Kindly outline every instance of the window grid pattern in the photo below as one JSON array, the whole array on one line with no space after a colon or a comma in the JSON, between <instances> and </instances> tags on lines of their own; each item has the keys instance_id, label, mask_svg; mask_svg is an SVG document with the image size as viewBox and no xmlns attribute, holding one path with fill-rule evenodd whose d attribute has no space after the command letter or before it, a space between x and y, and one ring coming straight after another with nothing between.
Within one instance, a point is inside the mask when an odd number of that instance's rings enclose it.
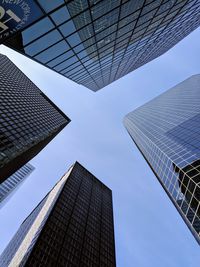
<instances>
[{"instance_id":1,"label":"window grid pattern","mask_svg":"<svg viewBox=\"0 0 200 267\"><path fill-rule=\"evenodd\" d=\"M98 1L88 0L75 0L64 3L64 1L56 1L52 4L46 1L38 0L38 3L43 10L45 17L36 23L19 33L20 38L15 37L8 40L7 44L48 67L72 80L85 86L94 91L98 90L157 57L161 55L199 26L200 22L200 0L156 0L152 1L148 0L102 0Z\"/></svg>"},{"instance_id":2,"label":"window grid pattern","mask_svg":"<svg viewBox=\"0 0 200 267\"><path fill-rule=\"evenodd\" d=\"M17 189L22 182L29 176L34 169L34 167L30 164L28 163L25 165L12 175L8 178L2 183L0 185L0 206L1 208L5 200L7 201L10 196L12 195L13 191Z\"/></svg>"},{"instance_id":3,"label":"window grid pattern","mask_svg":"<svg viewBox=\"0 0 200 267\"><path fill-rule=\"evenodd\" d=\"M25 266L38 266L39 264L43 266L102 266L115 266L115 258L113 226L112 201L111 191L90 173L80 165L76 164L72 171L52 212L48 219L38 240Z\"/></svg>"},{"instance_id":4,"label":"window grid pattern","mask_svg":"<svg viewBox=\"0 0 200 267\"><path fill-rule=\"evenodd\" d=\"M67 179L70 173L71 169L70 169L56 184L53 188L43 199L38 205L24 221L21 225L19 229L3 252L0 257L0 266L5 267L9 266L11 267L20 266L24 266L40 234L43 227L47 220L49 215L52 210Z\"/></svg>"},{"instance_id":5,"label":"window grid pattern","mask_svg":"<svg viewBox=\"0 0 200 267\"><path fill-rule=\"evenodd\" d=\"M147 161L178 210L199 243L200 243L200 148L200 85L200 75L196 75L189 78L183 82L159 96L127 115L124 120L125 127L133 140Z\"/></svg>"},{"instance_id":6,"label":"window grid pattern","mask_svg":"<svg viewBox=\"0 0 200 267\"><path fill-rule=\"evenodd\" d=\"M20 266L32 267L37 266L79 266L83 267L90 266L99 266L111 267L116 266L115 259L114 231L113 224L112 197L111 190L107 187L77 162L70 171L67 179L59 193L56 201L51 206L51 210L41 227L41 230L33 240L35 240L28 253L20 263ZM17 242L15 238L10 244ZM5 249L4 256L7 255ZM36 224L33 221L32 225Z\"/></svg>"},{"instance_id":7,"label":"window grid pattern","mask_svg":"<svg viewBox=\"0 0 200 267\"><path fill-rule=\"evenodd\" d=\"M27 218L22 224L20 227L17 232L9 243L6 248L0 256L0 263L2 267L6 267L10 266L10 263L11 261L14 257L16 253L30 229L37 217L41 210L45 204L46 200L46 198L44 198L40 203Z\"/></svg>"},{"instance_id":8,"label":"window grid pattern","mask_svg":"<svg viewBox=\"0 0 200 267\"><path fill-rule=\"evenodd\" d=\"M147 161L178 210L199 243L200 243L200 148L200 94L200 75L195 75L147 103L141 107L125 116L124 122L129 134Z\"/></svg>"},{"instance_id":9,"label":"window grid pattern","mask_svg":"<svg viewBox=\"0 0 200 267\"><path fill-rule=\"evenodd\" d=\"M35 148L38 152L42 149L40 144L44 143L43 147L45 146L45 142L49 141L70 121L65 114L60 111L18 68L4 55L0 55L1 64L0 69L0 138L0 169L3 170L11 162L17 162L16 158L19 157L23 158L24 164L32 158L28 158L29 149ZM27 152L27 158L23 157ZM40 148L36 148L37 144Z\"/></svg>"}]
</instances>

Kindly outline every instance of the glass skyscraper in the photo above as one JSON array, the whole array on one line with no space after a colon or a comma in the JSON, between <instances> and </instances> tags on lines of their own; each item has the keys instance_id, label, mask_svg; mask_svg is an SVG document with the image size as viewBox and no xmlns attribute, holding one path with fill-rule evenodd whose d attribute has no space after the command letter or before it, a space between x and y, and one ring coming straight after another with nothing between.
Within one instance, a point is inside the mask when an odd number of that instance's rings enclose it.
<instances>
[{"instance_id":1,"label":"glass skyscraper","mask_svg":"<svg viewBox=\"0 0 200 267\"><path fill-rule=\"evenodd\" d=\"M112 191L82 166L76 162L39 204L21 225L19 229L0 257L0 266L5 267L28 266L32 267L36 266L51 267L49 266L70 267L74 266L88 267L92 266L99 267L116 267L115 256L114 231L113 218Z\"/></svg>"},{"instance_id":2,"label":"glass skyscraper","mask_svg":"<svg viewBox=\"0 0 200 267\"><path fill-rule=\"evenodd\" d=\"M8 178L2 183L0 185L0 207L2 207L8 200L13 194L14 192L32 172L35 168L30 164L28 163L22 167L12 175Z\"/></svg>"},{"instance_id":3,"label":"glass skyscraper","mask_svg":"<svg viewBox=\"0 0 200 267\"><path fill-rule=\"evenodd\" d=\"M45 66L80 84L85 86L94 91L98 90L168 51L172 47L200 25L200 0L73 0L69 1L59 0L52 1L44 0L34 0L34 6L30 5L32 1L28 1L32 13L27 17L27 21L30 19L29 26L23 25L15 34L12 30L12 36L5 41L4 44L41 63ZM9 7L22 21L23 15L18 15L19 11L19 7L11 3ZM32 22L33 18L37 13L36 23ZM10 33L10 28L3 34Z\"/></svg>"},{"instance_id":4,"label":"glass skyscraper","mask_svg":"<svg viewBox=\"0 0 200 267\"><path fill-rule=\"evenodd\" d=\"M4 55L0 55L0 137L0 183L6 179L36 155L70 122L69 118L44 94L39 89L35 84L31 82L29 78L22 72Z\"/></svg>"},{"instance_id":5,"label":"glass skyscraper","mask_svg":"<svg viewBox=\"0 0 200 267\"><path fill-rule=\"evenodd\" d=\"M124 124L129 134L153 171L161 184L200 245L200 75L194 75L186 80L127 115L124 120Z\"/></svg>"}]
</instances>

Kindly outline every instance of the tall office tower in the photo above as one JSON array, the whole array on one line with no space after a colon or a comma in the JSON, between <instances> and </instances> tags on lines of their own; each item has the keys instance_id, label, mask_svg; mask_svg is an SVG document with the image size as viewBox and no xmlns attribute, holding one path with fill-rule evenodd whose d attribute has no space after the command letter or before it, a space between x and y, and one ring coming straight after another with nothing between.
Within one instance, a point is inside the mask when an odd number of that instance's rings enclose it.
<instances>
[{"instance_id":1,"label":"tall office tower","mask_svg":"<svg viewBox=\"0 0 200 267\"><path fill-rule=\"evenodd\" d=\"M54 103L48 99L48 97L41 92L36 85L31 82L26 75L19 70L6 56L0 54L0 137L0 183L6 179L31 159L55 137L70 121L66 115L56 107Z\"/></svg>"},{"instance_id":2,"label":"tall office tower","mask_svg":"<svg viewBox=\"0 0 200 267\"><path fill-rule=\"evenodd\" d=\"M164 93L132 112L126 115L124 122L125 127L138 148L155 174L171 200L177 209L196 239L200 243L200 75L196 75L191 77Z\"/></svg>"},{"instance_id":3,"label":"tall office tower","mask_svg":"<svg viewBox=\"0 0 200 267\"><path fill-rule=\"evenodd\" d=\"M33 171L35 168L30 164L28 163L22 167L12 175L4 181L4 182L0 184L0 208L4 205L13 194L16 190Z\"/></svg>"},{"instance_id":4,"label":"tall office tower","mask_svg":"<svg viewBox=\"0 0 200 267\"><path fill-rule=\"evenodd\" d=\"M31 266L29 267L40 266L46 267L55 266L73 266L90 267L88 266L103 267L116 267L115 258L114 229L113 222L112 195L111 190L107 187L81 165L76 162L39 204L21 225L19 229L0 257L0 267Z\"/></svg>"},{"instance_id":5,"label":"tall office tower","mask_svg":"<svg viewBox=\"0 0 200 267\"><path fill-rule=\"evenodd\" d=\"M34 5L38 4L38 9L35 8L33 13L40 17L36 22L20 30L16 34L5 41L5 44L14 49L72 80L87 87L92 90L96 91L152 60L163 54L200 25L200 0L147 0L76 0L68 1L60 0L56 1L36 0ZM10 7L16 15L18 14L16 6L11 3ZM32 19L32 12L29 18ZM5 33L10 33L8 29Z\"/></svg>"}]
</instances>

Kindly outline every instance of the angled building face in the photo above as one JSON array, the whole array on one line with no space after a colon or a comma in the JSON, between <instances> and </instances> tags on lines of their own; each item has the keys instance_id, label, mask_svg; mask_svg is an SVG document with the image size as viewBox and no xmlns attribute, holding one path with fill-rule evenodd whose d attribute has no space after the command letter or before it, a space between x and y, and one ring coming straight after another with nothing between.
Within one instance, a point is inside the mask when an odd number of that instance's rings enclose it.
<instances>
[{"instance_id":1,"label":"angled building face","mask_svg":"<svg viewBox=\"0 0 200 267\"><path fill-rule=\"evenodd\" d=\"M124 124L128 132L138 148L150 166L168 195L192 232L197 241L200 243L200 75L196 75L191 77L132 112L127 115L124 120Z\"/></svg>"},{"instance_id":2,"label":"angled building face","mask_svg":"<svg viewBox=\"0 0 200 267\"><path fill-rule=\"evenodd\" d=\"M78 163L75 163L40 203L21 225L18 231L8 245L0 257L0 267L31 266L79 266L116 267L115 258L114 231L113 223L112 194L111 190L107 187L94 176Z\"/></svg>"},{"instance_id":3,"label":"angled building face","mask_svg":"<svg viewBox=\"0 0 200 267\"><path fill-rule=\"evenodd\" d=\"M28 163L22 167L12 175L4 181L4 182L0 184L0 209L8 200L24 181L33 171L35 168L30 164Z\"/></svg>"},{"instance_id":4,"label":"angled building face","mask_svg":"<svg viewBox=\"0 0 200 267\"><path fill-rule=\"evenodd\" d=\"M70 121L66 115L55 106L48 98L48 97L41 92L36 85L31 82L26 75L21 72L6 56L0 55L1 64L0 65L0 183L6 179L31 159L55 137Z\"/></svg>"},{"instance_id":5,"label":"angled building face","mask_svg":"<svg viewBox=\"0 0 200 267\"><path fill-rule=\"evenodd\" d=\"M43 14L40 19L6 41L5 44L70 79L89 88L94 91L98 90L159 56L163 54L200 25L200 2L195 0L168 0L164 1L158 0L74 0L66 2L64 0L56 1L49 1L37 0L38 8L42 10Z\"/></svg>"}]
</instances>

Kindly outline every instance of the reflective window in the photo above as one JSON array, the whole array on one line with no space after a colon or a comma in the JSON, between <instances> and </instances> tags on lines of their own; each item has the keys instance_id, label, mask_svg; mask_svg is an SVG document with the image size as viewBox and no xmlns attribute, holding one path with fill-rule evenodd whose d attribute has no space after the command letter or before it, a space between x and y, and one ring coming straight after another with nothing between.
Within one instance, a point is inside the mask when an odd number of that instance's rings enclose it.
<instances>
[{"instance_id":1,"label":"reflective window","mask_svg":"<svg viewBox=\"0 0 200 267\"><path fill-rule=\"evenodd\" d=\"M53 67L62 62L59 52L53 52L51 57L51 48L46 53L44 50L62 40L67 42L72 52L76 54L87 67L87 75L80 76L78 72L69 77L75 81L86 86L90 85L94 85L95 91L98 83L99 89L120 78L164 53L200 25L198 18L200 10L200 2L195 0L183 1L168 0L164 1L160 0L155 1L145 0L90 0L56 1L44 0L39 1L47 12L51 11L49 17L31 27L22 33L23 41L19 33L15 38L9 40L8 45L30 56L35 56L36 60ZM89 69L90 64L85 63L90 60L94 62L98 61L99 70ZM51 30L55 30L53 34L48 33L45 38L41 36ZM108 58L110 56L106 64L100 64L102 59ZM38 37L42 38L28 45L29 40L31 42ZM49 58L56 61L54 63L49 62ZM53 57L59 56L58 61ZM63 75L63 69L59 72Z\"/></svg>"},{"instance_id":2,"label":"reflective window","mask_svg":"<svg viewBox=\"0 0 200 267\"><path fill-rule=\"evenodd\" d=\"M27 54L33 56L46 48L47 48L56 42L62 39L62 37L60 33L56 30L55 30L51 32L42 37L31 44L25 47L25 50Z\"/></svg>"},{"instance_id":3,"label":"reflective window","mask_svg":"<svg viewBox=\"0 0 200 267\"><path fill-rule=\"evenodd\" d=\"M48 66L53 67L62 62L65 61L65 60L73 55L74 55L74 54L71 50L59 56L52 60L48 63Z\"/></svg>"},{"instance_id":4,"label":"reflective window","mask_svg":"<svg viewBox=\"0 0 200 267\"><path fill-rule=\"evenodd\" d=\"M65 3L65 1L63 0L36 0L39 2L46 12L49 12L56 8Z\"/></svg>"},{"instance_id":5,"label":"reflective window","mask_svg":"<svg viewBox=\"0 0 200 267\"><path fill-rule=\"evenodd\" d=\"M59 28L62 33L65 37L76 31L74 24L72 20L71 20L67 22L61 26Z\"/></svg>"},{"instance_id":6,"label":"reflective window","mask_svg":"<svg viewBox=\"0 0 200 267\"><path fill-rule=\"evenodd\" d=\"M71 58L60 64L54 68L55 70L60 71L64 69L65 68L66 68L77 61L77 56L76 58L75 56Z\"/></svg>"},{"instance_id":7,"label":"reflective window","mask_svg":"<svg viewBox=\"0 0 200 267\"><path fill-rule=\"evenodd\" d=\"M87 8L88 8L88 0L75 0L73 1L72 1L68 4L67 5L69 12L70 10L70 15L73 16L77 15L78 14Z\"/></svg>"},{"instance_id":8,"label":"reflective window","mask_svg":"<svg viewBox=\"0 0 200 267\"><path fill-rule=\"evenodd\" d=\"M128 114L125 118L124 123L129 133L138 146L164 187L167 191L175 205L185 220L188 226L193 229L193 233L199 242L200 224L200 154L200 96L199 92L200 74L189 78L180 84L167 91L136 110Z\"/></svg>"},{"instance_id":9,"label":"reflective window","mask_svg":"<svg viewBox=\"0 0 200 267\"><path fill-rule=\"evenodd\" d=\"M62 41L58 43L47 49L46 50L35 57L36 59L44 63L45 63L51 60L68 50L69 50L69 47L65 41Z\"/></svg>"},{"instance_id":10,"label":"reflective window","mask_svg":"<svg viewBox=\"0 0 200 267\"><path fill-rule=\"evenodd\" d=\"M58 25L59 25L64 22L68 20L70 17L68 10L66 6L63 7L51 14L51 18L53 19L57 26Z\"/></svg>"},{"instance_id":11,"label":"reflective window","mask_svg":"<svg viewBox=\"0 0 200 267\"><path fill-rule=\"evenodd\" d=\"M82 42L81 41L81 40L78 34L76 33L72 35L67 38L67 40L72 47L77 45Z\"/></svg>"},{"instance_id":12,"label":"reflective window","mask_svg":"<svg viewBox=\"0 0 200 267\"><path fill-rule=\"evenodd\" d=\"M23 41L24 45L25 45L30 42L44 34L50 30L54 28L54 26L52 22L51 22L49 18L44 18L27 29L23 31L22 35L23 37Z\"/></svg>"}]
</instances>

